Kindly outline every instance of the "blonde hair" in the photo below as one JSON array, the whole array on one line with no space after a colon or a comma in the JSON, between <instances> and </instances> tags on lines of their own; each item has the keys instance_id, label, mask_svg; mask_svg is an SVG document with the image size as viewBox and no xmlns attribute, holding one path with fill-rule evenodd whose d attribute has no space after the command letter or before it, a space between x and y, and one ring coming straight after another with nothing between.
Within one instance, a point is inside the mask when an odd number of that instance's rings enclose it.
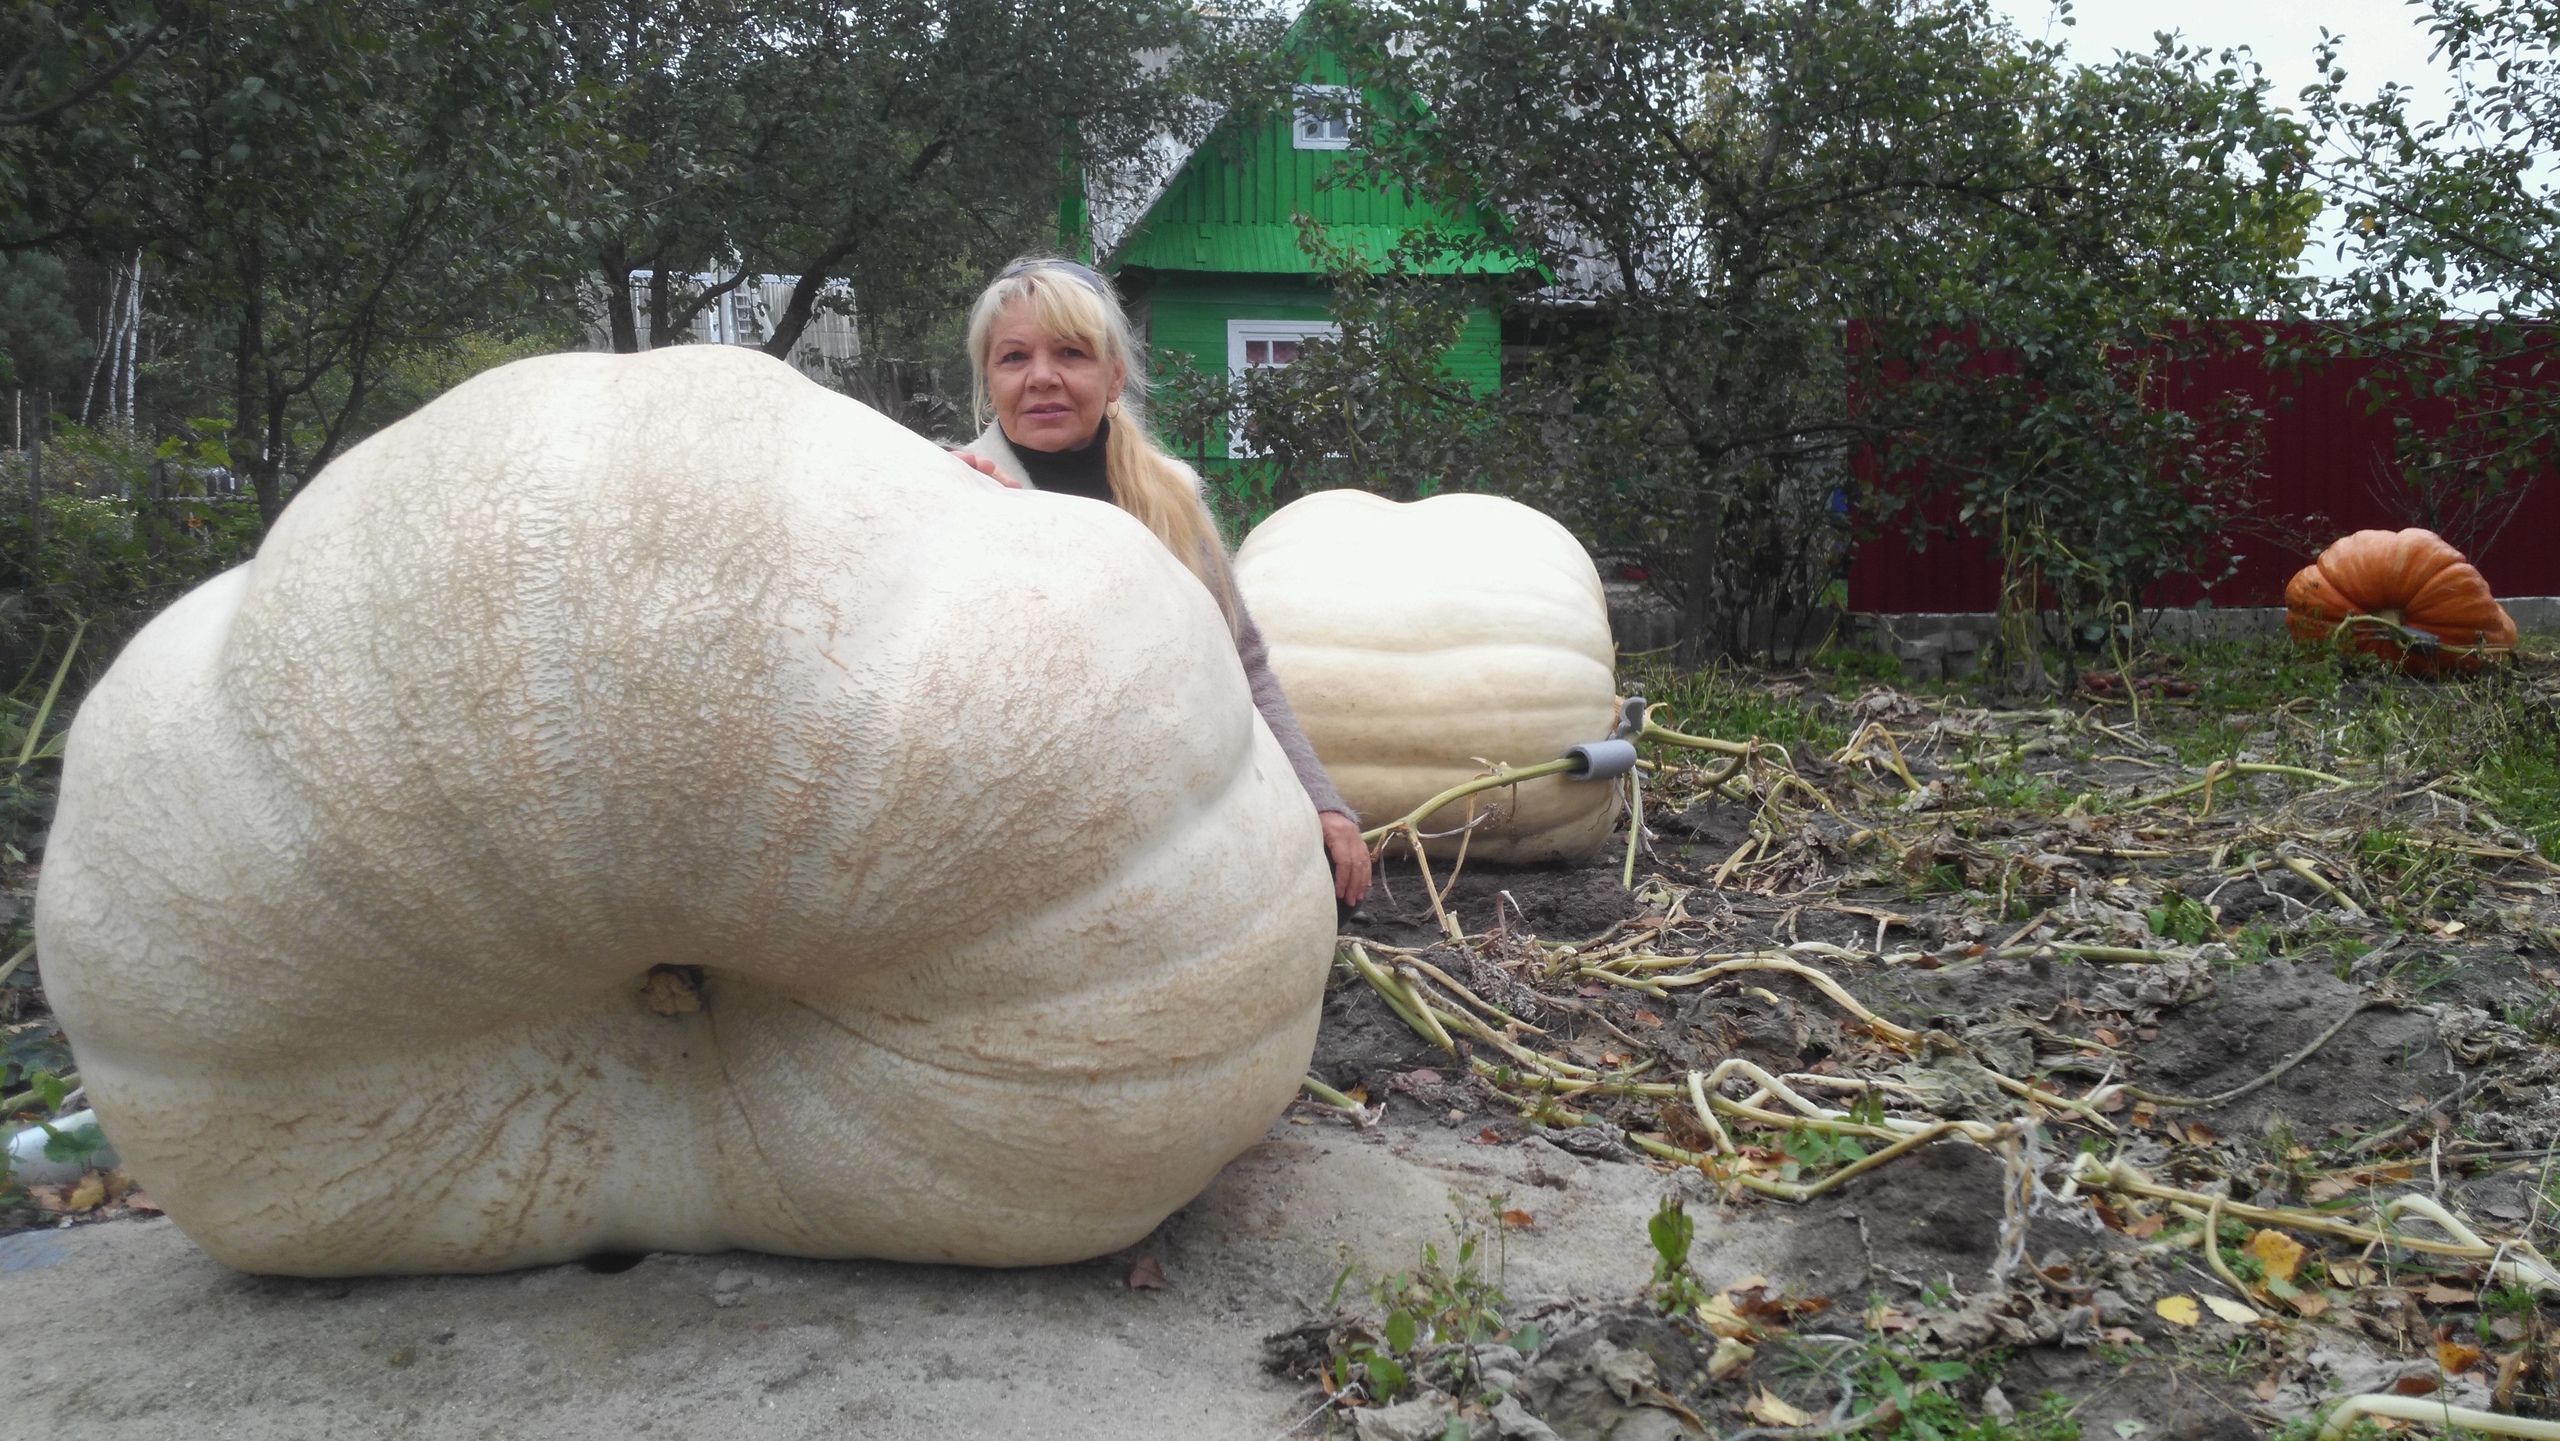
<instances>
[{"instance_id":1,"label":"blonde hair","mask_svg":"<svg viewBox=\"0 0 2560 1441\"><path fill-rule=\"evenodd\" d=\"M1208 589L1233 629L1237 610L1222 540L1187 468L1157 446L1145 415L1147 383L1132 325L1106 279L1085 266L1045 257L1024 257L1007 266L973 304L967 340L973 367L973 409L981 425L994 418L986 381L992 335L998 317L1018 302L1029 306L1032 320L1047 334L1088 344L1106 365L1119 364L1126 375L1109 428L1104 467L1114 503L1147 527Z\"/></svg>"}]
</instances>

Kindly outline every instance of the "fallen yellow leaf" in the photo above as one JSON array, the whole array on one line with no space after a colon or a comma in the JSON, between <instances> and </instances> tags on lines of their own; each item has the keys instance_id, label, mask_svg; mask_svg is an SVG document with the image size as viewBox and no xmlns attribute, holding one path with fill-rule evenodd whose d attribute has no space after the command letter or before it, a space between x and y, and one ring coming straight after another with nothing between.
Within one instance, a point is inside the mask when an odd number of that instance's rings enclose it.
<instances>
[{"instance_id":1,"label":"fallen yellow leaf","mask_svg":"<svg viewBox=\"0 0 2560 1441\"><path fill-rule=\"evenodd\" d=\"M1708 1364L1710 1378L1717 1381L1725 1380L1747 1366L1756 1355L1754 1347L1729 1337L1720 1337Z\"/></svg>"},{"instance_id":2,"label":"fallen yellow leaf","mask_svg":"<svg viewBox=\"0 0 2560 1441\"><path fill-rule=\"evenodd\" d=\"M2260 1313L2246 1304L2217 1296L2207 1295L2203 1304L2224 1321L2237 1325L2252 1325L2263 1319Z\"/></svg>"},{"instance_id":3,"label":"fallen yellow leaf","mask_svg":"<svg viewBox=\"0 0 2560 1441\"><path fill-rule=\"evenodd\" d=\"M2164 1319L2181 1326L2192 1327L2199 1324L2201 1316L2197 1301L2191 1296L2181 1294L2164 1297L2154 1304L2155 1313Z\"/></svg>"},{"instance_id":4,"label":"fallen yellow leaf","mask_svg":"<svg viewBox=\"0 0 2560 1441\"><path fill-rule=\"evenodd\" d=\"M70 1213L82 1213L95 1208L106 1200L107 1190L104 1179L94 1172L85 1174L69 1190L65 1198L64 1209Z\"/></svg>"},{"instance_id":5,"label":"fallen yellow leaf","mask_svg":"<svg viewBox=\"0 0 2560 1441\"><path fill-rule=\"evenodd\" d=\"M2436 1342L2434 1349L2439 1366L2448 1376L2460 1374L2480 1364L2484 1357L2483 1351L2459 1341L2448 1339Z\"/></svg>"},{"instance_id":6,"label":"fallen yellow leaf","mask_svg":"<svg viewBox=\"0 0 2560 1441\"><path fill-rule=\"evenodd\" d=\"M2245 1253L2258 1259L2271 1279L2289 1282L2293 1280L2306 1253L2305 1248L2283 1232L2272 1229L2259 1229L2249 1236L2243 1247Z\"/></svg>"},{"instance_id":7,"label":"fallen yellow leaf","mask_svg":"<svg viewBox=\"0 0 2560 1441\"><path fill-rule=\"evenodd\" d=\"M1790 1427L1807 1425L1814 1419L1811 1414L1795 1407L1762 1388L1746 1407L1746 1417L1763 1425Z\"/></svg>"},{"instance_id":8,"label":"fallen yellow leaf","mask_svg":"<svg viewBox=\"0 0 2560 1441\"><path fill-rule=\"evenodd\" d=\"M2329 1264L2328 1271L2330 1278L2339 1285L2352 1288L2372 1285L2378 1278L2377 1272L2371 1267L2355 1261L2342 1260Z\"/></svg>"},{"instance_id":9,"label":"fallen yellow leaf","mask_svg":"<svg viewBox=\"0 0 2560 1441\"><path fill-rule=\"evenodd\" d=\"M1702 1324L1717 1336L1727 1338L1748 1339L1756 1335L1756 1328L1737 1311L1725 1296L1717 1295L1697 1304L1696 1311Z\"/></svg>"}]
</instances>

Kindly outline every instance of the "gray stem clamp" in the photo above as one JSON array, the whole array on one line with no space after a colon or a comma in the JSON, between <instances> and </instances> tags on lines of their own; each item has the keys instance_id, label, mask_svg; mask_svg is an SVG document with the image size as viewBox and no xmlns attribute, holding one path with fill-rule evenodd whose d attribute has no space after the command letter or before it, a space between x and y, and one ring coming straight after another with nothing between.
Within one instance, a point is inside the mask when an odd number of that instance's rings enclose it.
<instances>
[{"instance_id":1,"label":"gray stem clamp","mask_svg":"<svg viewBox=\"0 0 2560 1441\"><path fill-rule=\"evenodd\" d=\"M1633 738L1642 732L1647 705L1643 695L1631 695L1623 701L1616 726L1610 738L1569 748L1564 757L1577 763L1565 778L1574 781L1595 781L1610 780L1630 773L1639 756Z\"/></svg>"}]
</instances>

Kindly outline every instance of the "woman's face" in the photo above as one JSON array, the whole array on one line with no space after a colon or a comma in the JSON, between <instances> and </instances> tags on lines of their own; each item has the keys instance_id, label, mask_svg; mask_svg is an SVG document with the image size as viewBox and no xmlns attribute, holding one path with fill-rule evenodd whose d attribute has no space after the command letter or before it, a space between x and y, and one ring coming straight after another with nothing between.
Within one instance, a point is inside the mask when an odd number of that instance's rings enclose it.
<instances>
[{"instance_id":1,"label":"woman's face","mask_svg":"<svg viewBox=\"0 0 2560 1441\"><path fill-rule=\"evenodd\" d=\"M1074 450L1088 444L1097 432L1108 403L1120 393L1126 378L1126 365L1108 363L1086 342L1049 334L1039 326L1028 304L1017 301L1000 312L990 334L986 364L988 388L1005 435L1015 444L1042 451Z\"/></svg>"}]
</instances>

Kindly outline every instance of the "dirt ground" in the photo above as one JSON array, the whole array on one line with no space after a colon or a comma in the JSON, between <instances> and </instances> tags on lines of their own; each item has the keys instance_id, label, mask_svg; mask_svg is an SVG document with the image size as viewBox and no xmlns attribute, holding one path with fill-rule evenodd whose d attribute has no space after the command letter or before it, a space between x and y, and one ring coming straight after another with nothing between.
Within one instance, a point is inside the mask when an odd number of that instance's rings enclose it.
<instances>
[{"instance_id":1,"label":"dirt ground","mask_svg":"<svg viewBox=\"0 0 2560 1441\"><path fill-rule=\"evenodd\" d=\"M2560 1415L2560 1309L2474 1256L2432 1256L2320 1234L2304 1218L2363 1225L2393 1195L2437 1200L2495 1242L2552 1241L2560 1099L2560 875L2421 771L2376 783L2192 767L2091 711L1994 715L1881 690L1848 706L1849 745L1791 745L1730 784L1657 773L1635 888L1617 865L1420 872L1392 845L1373 898L1349 919L1304 1102L1145 1243L1085 1265L1001 1273L734 1255L620 1257L508 1276L309 1283L234 1274L131 1205L33 1192L0 1239L0 1338L21 1369L1 1432L34 1436L908 1436L1652 1438L1833 1433L1916 1438L2302 1436L2337 1397L2382 1391ZM1798 1116L1741 1073L1710 1087L1729 1137L1720 1144L1683 1078L1747 1063L1821 1102ZM30 1070L52 1042L40 1006L18 997L8 1044ZM1696 1230L1683 1265L1666 1265L1649 1235L1667 1198ZM1954 1135L1877 1163L1862 1157L1922 1125ZM1765 1194L1867 1166L1809 1201ZM2153 799L2202 773L2221 797Z\"/></svg>"}]
</instances>

